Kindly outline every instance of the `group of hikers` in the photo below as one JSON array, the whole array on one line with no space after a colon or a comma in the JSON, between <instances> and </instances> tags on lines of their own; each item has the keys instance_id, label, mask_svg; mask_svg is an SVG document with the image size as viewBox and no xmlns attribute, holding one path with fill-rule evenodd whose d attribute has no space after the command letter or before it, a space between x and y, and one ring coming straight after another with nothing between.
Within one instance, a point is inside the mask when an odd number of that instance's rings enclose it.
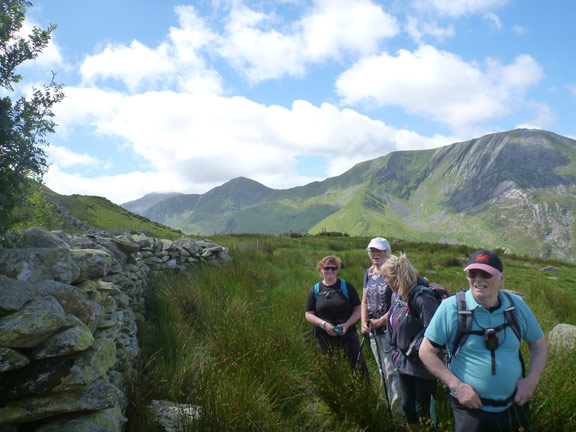
<instances>
[{"instance_id":1,"label":"group of hikers","mask_svg":"<svg viewBox=\"0 0 576 432\"><path fill-rule=\"evenodd\" d=\"M462 432L486 431L530 431L529 403L545 367L547 349L541 328L533 313L520 296L503 290L504 268L497 254L489 250L479 250L472 253L464 270L470 289L450 296L438 286L421 277L405 255L392 255L390 243L381 236L371 240L366 249L372 263L364 274L362 299L351 283L338 278L342 264L339 257L332 255L322 258L316 265L323 280L309 289L304 316L313 327L315 338L323 353L343 349L355 372L358 367L367 378L368 371L356 325L360 319L363 338L369 337L370 345L380 373L383 395L391 412L404 417L409 431L420 431L421 423L431 417L431 402L435 396L437 380L442 381L450 391L450 404L454 415L455 431ZM527 342L530 353L530 371L526 372L520 351L521 339Z\"/></svg>"}]
</instances>

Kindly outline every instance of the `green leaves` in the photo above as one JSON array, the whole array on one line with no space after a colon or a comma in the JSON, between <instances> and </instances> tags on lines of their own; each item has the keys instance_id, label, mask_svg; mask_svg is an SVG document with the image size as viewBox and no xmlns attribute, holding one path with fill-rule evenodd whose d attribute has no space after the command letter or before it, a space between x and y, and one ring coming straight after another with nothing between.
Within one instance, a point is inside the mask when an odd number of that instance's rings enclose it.
<instances>
[{"instance_id":1,"label":"green leaves","mask_svg":"<svg viewBox=\"0 0 576 432\"><path fill-rule=\"evenodd\" d=\"M45 138L48 133L53 133L56 124L53 120L52 106L64 98L62 87L54 82L54 73L50 82L41 89L34 89L32 96L28 98L22 97L14 101L9 95L0 99L0 192L0 235L4 233L15 220L12 214L14 208L25 201L30 178L40 182L47 169L46 155L42 147L48 145ZM16 72L16 68L26 61L35 59L49 43L52 31L57 27L51 24L46 30L34 28L27 39L18 34L23 24L27 7L31 6L30 2L23 0L4 0L0 7L0 86L10 91L14 91L13 85L23 78Z\"/></svg>"}]
</instances>

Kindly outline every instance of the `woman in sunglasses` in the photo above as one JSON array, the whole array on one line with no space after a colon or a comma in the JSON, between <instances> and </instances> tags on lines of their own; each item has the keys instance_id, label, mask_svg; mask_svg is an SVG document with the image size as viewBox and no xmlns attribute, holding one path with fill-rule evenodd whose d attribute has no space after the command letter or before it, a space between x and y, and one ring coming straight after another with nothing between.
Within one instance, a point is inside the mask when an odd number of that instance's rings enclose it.
<instances>
[{"instance_id":1,"label":"woman in sunglasses","mask_svg":"<svg viewBox=\"0 0 576 432\"><path fill-rule=\"evenodd\" d=\"M315 337L322 352L326 352L334 348L344 350L353 368L359 365L362 371L367 375L367 367L361 349L356 324L361 315L361 301L355 288L351 283L338 278L338 274L341 267L341 261L339 257L330 255L323 258L317 263L317 267L323 279L309 290L306 303L305 318L313 327Z\"/></svg>"}]
</instances>

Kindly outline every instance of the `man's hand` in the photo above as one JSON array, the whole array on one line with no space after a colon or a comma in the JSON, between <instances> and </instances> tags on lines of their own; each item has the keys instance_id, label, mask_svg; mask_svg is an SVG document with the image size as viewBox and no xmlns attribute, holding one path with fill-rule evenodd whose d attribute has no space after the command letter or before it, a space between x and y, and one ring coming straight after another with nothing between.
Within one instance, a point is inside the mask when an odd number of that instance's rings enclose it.
<instances>
[{"instance_id":1,"label":"man's hand","mask_svg":"<svg viewBox=\"0 0 576 432\"><path fill-rule=\"evenodd\" d=\"M532 397L538 382L533 380L527 377L521 379L517 382L516 389L516 394L514 398L514 402L518 405L521 406L528 402Z\"/></svg>"},{"instance_id":2,"label":"man's hand","mask_svg":"<svg viewBox=\"0 0 576 432\"><path fill-rule=\"evenodd\" d=\"M463 406L469 409L479 409L483 406L479 396L472 386L461 381L456 387L452 389L458 400Z\"/></svg>"}]
</instances>

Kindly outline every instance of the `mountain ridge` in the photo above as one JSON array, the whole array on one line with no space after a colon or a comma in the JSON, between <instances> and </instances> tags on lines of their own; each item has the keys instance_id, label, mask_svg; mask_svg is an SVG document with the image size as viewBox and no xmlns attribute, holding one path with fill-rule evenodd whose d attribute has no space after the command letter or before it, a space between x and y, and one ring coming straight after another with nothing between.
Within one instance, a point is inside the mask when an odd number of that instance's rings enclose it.
<instances>
[{"instance_id":1,"label":"mountain ridge","mask_svg":"<svg viewBox=\"0 0 576 432\"><path fill-rule=\"evenodd\" d=\"M462 243L495 248L536 256L574 260L576 249L574 242L576 218L576 141L547 131L527 129L515 129L433 149L395 152L358 164L339 176L293 188L276 190L241 176L200 195L180 195L166 198L138 214L189 233L263 233L340 231L355 235L379 235L423 241Z\"/></svg>"}]
</instances>

